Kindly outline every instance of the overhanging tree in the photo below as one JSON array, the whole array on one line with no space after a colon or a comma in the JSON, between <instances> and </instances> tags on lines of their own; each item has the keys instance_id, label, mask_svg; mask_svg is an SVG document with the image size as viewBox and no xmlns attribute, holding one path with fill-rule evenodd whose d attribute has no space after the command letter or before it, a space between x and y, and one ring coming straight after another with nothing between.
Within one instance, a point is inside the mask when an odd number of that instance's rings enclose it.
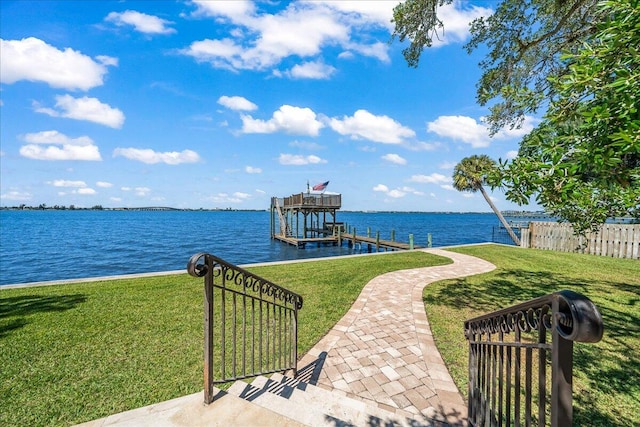
<instances>
[{"instance_id":1,"label":"overhanging tree","mask_svg":"<svg viewBox=\"0 0 640 427\"><path fill-rule=\"evenodd\" d=\"M480 65L483 72L477 86L477 100L482 106L492 102L487 120L493 133L505 126L518 126L525 116L549 108L542 123L522 141L518 157L512 162L501 162L502 172L490 183L494 186L505 185L508 199L524 204L533 195L548 211L572 223L578 232L599 227L608 216L630 214L638 217L640 201L638 126L638 88L640 29L637 0L598 1L590 0L501 0L492 16L477 19L470 24L471 40L465 47L470 51L484 44L490 51ZM410 66L417 66L423 48L429 46L443 26L436 16L437 8L451 1L445 0L408 0L394 9L395 37L411 42L403 52Z\"/></svg>"},{"instance_id":2,"label":"overhanging tree","mask_svg":"<svg viewBox=\"0 0 640 427\"><path fill-rule=\"evenodd\" d=\"M512 162L504 162L499 180L507 186L507 198L520 203L536 193L538 201L551 213L571 222L579 234L596 229L610 217L629 215L640 217L640 2L633 0L616 0L601 3L600 7L608 18L599 24L597 34L577 52L563 57L569 68L563 75L550 81L556 96L539 126L522 140L518 157Z\"/></svg>"},{"instance_id":3,"label":"overhanging tree","mask_svg":"<svg viewBox=\"0 0 640 427\"><path fill-rule=\"evenodd\" d=\"M483 196L489 205L509 234L515 244L519 246L520 242L517 236L502 214L497 208L487 193L483 186L487 183L487 176L493 172L497 166L496 162L486 155L474 155L463 159L455 166L453 174L453 187L459 191L468 191L473 192L480 191Z\"/></svg>"}]
</instances>

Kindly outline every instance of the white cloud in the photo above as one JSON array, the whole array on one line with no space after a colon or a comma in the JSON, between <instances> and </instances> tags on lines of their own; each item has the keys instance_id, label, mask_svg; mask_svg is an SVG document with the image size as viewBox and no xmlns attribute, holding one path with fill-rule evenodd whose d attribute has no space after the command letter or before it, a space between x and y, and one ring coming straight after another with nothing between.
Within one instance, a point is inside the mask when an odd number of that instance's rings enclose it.
<instances>
[{"instance_id":1,"label":"white cloud","mask_svg":"<svg viewBox=\"0 0 640 427\"><path fill-rule=\"evenodd\" d=\"M163 163L171 165L176 165L184 163L195 163L200 161L200 156L195 152L191 150L184 150L180 152L157 152L151 149L123 148L116 148L113 153L114 157L122 156L131 160L134 160L149 164Z\"/></svg>"},{"instance_id":2,"label":"white cloud","mask_svg":"<svg viewBox=\"0 0 640 427\"><path fill-rule=\"evenodd\" d=\"M385 193L388 197L395 198L401 198L407 195L407 194L411 194L421 196L425 193L416 190L411 187L407 187L407 186L394 189L390 189L385 184L379 184L373 187L373 191Z\"/></svg>"},{"instance_id":3,"label":"white cloud","mask_svg":"<svg viewBox=\"0 0 640 427\"><path fill-rule=\"evenodd\" d=\"M336 68L319 61L315 61L311 62L307 62L296 65L289 71L286 74L295 79L328 79L336 72Z\"/></svg>"},{"instance_id":4,"label":"white cloud","mask_svg":"<svg viewBox=\"0 0 640 427\"><path fill-rule=\"evenodd\" d=\"M97 194L95 189L87 187L87 183L83 181L69 181L62 179L57 179L53 181L48 181L47 184L52 185L59 188L71 188L75 189L71 191L71 194L79 194L84 196ZM63 196L67 194L67 193L63 191L58 193L59 195Z\"/></svg>"},{"instance_id":5,"label":"white cloud","mask_svg":"<svg viewBox=\"0 0 640 427\"><path fill-rule=\"evenodd\" d=\"M381 27L385 27L390 31L394 30L391 21L393 14L393 9L399 2L396 0L389 0L385 1L375 0L336 1L334 0L319 0L315 3L326 5L325 6L350 16L354 23L359 22L363 25L373 25Z\"/></svg>"},{"instance_id":6,"label":"white cloud","mask_svg":"<svg viewBox=\"0 0 640 427\"><path fill-rule=\"evenodd\" d=\"M438 33L439 37L434 37L432 47L438 47L453 43L457 43L465 41L469 36L469 24L475 19L481 17L488 17L493 13L493 9L476 6L466 7L464 3L457 1L443 5L438 8L438 18L443 22L444 30Z\"/></svg>"},{"instance_id":7,"label":"white cloud","mask_svg":"<svg viewBox=\"0 0 640 427\"><path fill-rule=\"evenodd\" d=\"M106 188L110 188L114 185L112 183L101 181L96 182L96 184L97 187Z\"/></svg>"},{"instance_id":8,"label":"white cloud","mask_svg":"<svg viewBox=\"0 0 640 427\"><path fill-rule=\"evenodd\" d=\"M158 17L130 10L127 10L123 12L110 12L105 19L105 21L113 23L118 26L131 25L136 29L134 30L147 34L165 34L176 33L175 29L168 27L173 22L162 19Z\"/></svg>"},{"instance_id":9,"label":"white cloud","mask_svg":"<svg viewBox=\"0 0 640 427\"><path fill-rule=\"evenodd\" d=\"M100 55L96 56L96 59L104 65L109 66L118 66L119 62L118 58L108 56L104 55Z\"/></svg>"},{"instance_id":10,"label":"white cloud","mask_svg":"<svg viewBox=\"0 0 640 427\"><path fill-rule=\"evenodd\" d=\"M440 136L449 138L467 143L476 148L486 147L490 145L490 141L488 128L483 124L470 117L464 116L440 116L434 121L427 123L427 131L435 133Z\"/></svg>"},{"instance_id":11,"label":"white cloud","mask_svg":"<svg viewBox=\"0 0 640 427\"><path fill-rule=\"evenodd\" d=\"M434 142L429 143L420 141L406 141L403 143L403 147L411 151L433 151L441 147L442 143Z\"/></svg>"},{"instance_id":12,"label":"white cloud","mask_svg":"<svg viewBox=\"0 0 640 427\"><path fill-rule=\"evenodd\" d=\"M86 188L87 184L83 181L79 181L59 180L54 180L46 183L49 184L55 187L60 187L81 188Z\"/></svg>"},{"instance_id":13,"label":"white cloud","mask_svg":"<svg viewBox=\"0 0 640 427\"><path fill-rule=\"evenodd\" d=\"M511 129L504 128L499 131L495 134L494 138L499 139L506 139L521 138L531 132L540 121L540 120L530 116L525 116L524 120L520 127Z\"/></svg>"},{"instance_id":14,"label":"white cloud","mask_svg":"<svg viewBox=\"0 0 640 427\"><path fill-rule=\"evenodd\" d=\"M88 56L69 48L60 50L35 37L30 37L20 40L0 40L0 49L2 56L0 63L0 79L2 83L10 84L23 80L35 82L43 82L54 88L61 88L71 90L87 90L102 85L104 76L107 72L106 65L116 65L118 61L113 58L102 56L98 57L98 63Z\"/></svg>"},{"instance_id":15,"label":"white cloud","mask_svg":"<svg viewBox=\"0 0 640 427\"><path fill-rule=\"evenodd\" d=\"M245 172L249 174L258 174L262 173L262 170L263 169L250 166L246 166L245 168Z\"/></svg>"},{"instance_id":16,"label":"white cloud","mask_svg":"<svg viewBox=\"0 0 640 427\"><path fill-rule=\"evenodd\" d=\"M407 193L411 193L415 195L420 195L420 196L424 195L424 192L418 191L411 187L404 186L406 187L401 187L400 190Z\"/></svg>"},{"instance_id":17,"label":"white cloud","mask_svg":"<svg viewBox=\"0 0 640 427\"><path fill-rule=\"evenodd\" d=\"M17 191L14 190L0 195L0 199L3 200L24 201L28 201L32 199L32 195L30 193Z\"/></svg>"},{"instance_id":18,"label":"white cloud","mask_svg":"<svg viewBox=\"0 0 640 427\"><path fill-rule=\"evenodd\" d=\"M242 200L250 198L251 196L250 194L241 192L234 192L233 197L234 197L238 199L242 199Z\"/></svg>"},{"instance_id":19,"label":"white cloud","mask_svg":"<svg viewBox=\"0 0 640 427\"><path fill-rule=\"evenodd\" d=\"M57 110L43 107L34 102L35 111L49 115L53 117L61 117L89 121L114 128L121 128L125 120L125 117L122 111L101 102L96 98L85 97L79 98L75 98L69 95L59 95L55 97Z\"/></svg>"},{"instance_id":20,"label":"white cloud","mask_svg":"<svg viewBox=\"0 0 640 427\"><path fill-rule=\"evenodd\" d=\"M43 131L35 133L29 133L24 135L22 139L27 142L37 144L65 144L81 146L86 146L93 145L93 140L87 136L84 136L76 138L71 138L55 130L48 131Z\"/></svg>"},{"instance_id":21,"label":"white cloud","mask_svg":"<svg viewBox=\"0 0 640 427\"><path fill-rule=\"evenodd\" d=\"M240 192L235 192L231 195L225 192L221 192L214 195L207 199L211 201L217 203L241 203L251 198L251 195L246 193Z\"/></svg>"},{"instance_id":22,"label":"white cloud","mask_svg":"<svg viewBox=\"0 0 640 427\"><path fill-rule=\"evenodd\" d=\"M237 111L252 111L258 109L257 105L243 97L239 96L222 96L218 99L218 103L229 109Z\"/></svg>"},{"instance_id":23,"label":"white cloud","mask_svg":"<svg viewBox=\"0 0 640 427\"><path fill-rule=\"evenodd\" d=\"M326 148L324 147L319 144L315 142L299 141L295 140L297 141L293 141L288 144L289 146L294 147L300 148L306 150L318 150Z\"/></svg>"},{"instance_id":24,"label":"white cloud","mask_svg":"<svg viewBox=\"0 0 640 427\"><path fill-rule=\"evenodd\" d=\"M283 165L293 165L298 166L312 164L323 164L328 162L320 157L314 155L304 156L300 155L284 154L280 154L278 161Z\"/></svg>"},{"instance_id":25,"label":"white cloud","mask_svg":"<svg viewBox=\"0 0 640 427\"><path fill-rule=\"evenodd\" d=\"M121 187L122 192L123 191L130 192L130 191L134 192L134 194L138 196L143 197L147 196L151 191L151 189L147 187L134 187L136 188L128 187Z\"/></svg>"},{"instance_id":26,"label":"white cloud","mask_svg":"<svg viewBox=\"0 0 640 427\"><path fill-rule=\"evenodd\" d=\"M395 189L388 192L387 195L393 198L400 198L405 196L406 194L406 193L399 189Z\"/></svg>"},{"instance_id":27,"label":"white cloud","mask_svg":"<svg viewBox=\"0 0 640 427\"><path fill-rule=\"evenodd\" d=\"M440 116L436 120L427 123L427 131L436 133L439 136L461 141L469 144L474 148L479 148L488 147L492 139L489 134L489 128L482 120L478 121L468 116ZM520 128L512 129L502 129L493 136L493 139L499 140L521 138L532 130L539 120L530 116L526 116Z\"/></svg>"},{"instance_id":28,"label":"white cloud","mask_svg":"<svg viewBox=\"0 0 640 427\"><path fill-rule=\"evenodd\" d=\"M194 0L193 2L198 8L196 14L207 16L220 16L225 17L233 21L241 21L254 13L255 9L253 2L245 0L214 2L207 0Z\"/></svg>"},{"instance_id":29,"label":"white cloud","mask_svg":"<svg viewBox=\"0 0 640 427\"><path fill-rule=\"evenodd\" d=\"M95 189L90 188L81 188L74 192L74 193L82 195L93 195L98 193L94 190Z\"/></svg>"},{"instance_id":30,"label":"white cloud","mask_svg":"<svg viewBox=\"0 0 640 427\"><path fill-rule=\"evenodd\" d=\"M39 160L69 160L92 161L98 161L102 160L98 147L94 144L92 139L87 136L83 136L76 138L71 138L66 135L54 130L26 134L21 138L28 144L21 147L19 151L23 157Z\"/></svg>"},{"instance_id":31,"label":"white cloud","mask_svg":"<svg viewBox=\"0 0 640 427\"><path fill-rule=\"evenodd\" d=\"M352 51L355 51L365 56L373 57L385 63L390 63L390 58L388 52L389 46L387 43L378 42L371 44L365 44L351 43L346 46ZM339 57L344 58L349 58L349 56L346 52L344 55L340 53Z\"/></svg>"},{"instance_id":32,"label":"white cloud","mask_svg":"<svg viewBox=\"0 0 640 427\"><path fill-rule=\"evenodd\" d=\"M316 117L315 112L308 108L303 108L286 105L282 105L278 110L274 112L270 120L266 120L255 119L248 115L242 115L241 117L243 124L242 133L273 133L281 131L290 134L317 136L320 129L324 126Z\"/></svg>"},{"instance_id":33,"label":"white cloud","mask_svg":"<svg viewBox=\"0 0 640 427\"><path fill-rule=\"evenodd\" d=\"M518 154L518 151L516 150L511 150L506 153L506 159L511 159L509 160L516 158Z\"/></svg>"},{"instance_id":34,"label":"white cloud","mask_svg":"<svg viewBox=\"0 0 640 427\"><path fill-rule=\"evenodd\" d=\"M391 144L398 144L403 142L405 138L415 137L415 132L409 128L403 126L399 123L386 115L378 116L372 114L366 110L357 110L352 117L344 116L342 120L335 118L329 119L329 124L332 129L342 135L350 135L352 139L358 139L363 138L375 142Z\"/></svg>"},{"instance_id":35,"label":"white cloud","mask_svg":"<svg viewBox=\"0 0 640 427\"><path fill-rule=\"evenodd\" d=\"M388 154L381 157L381 158L389 162L400 165L405 165L407 162L407 160L397 154Z\"/></svg>"},{"instance_id":36,"label":"white cloud","mask_svg":"<svg viewBox=\"0 0 640 427\"><path fill-rule=\"evenodd\" d=\"M408 180L411 182L423 183L430 184L447 183L451 181L451 178L441 174L437 173L433 173L430 175L414 175Z\"/></svg>"},{"instance_id":37,"label":"white cloud","mask_svg":"<svg viewBox=\"0 0 640 427\"><path fill-rule=\"evenodd\" d=\"M377 151L377 148L374 146L360 146L356 148L358 149L357 150L364 152L370 152L372 153Z\"/></svg>"},{"instance_id":38,"label":"white cloud","mask_svg":"<svg viewBox=\"0 0 640 427\"><path fill-rule=\"evenodd\" d=\"M293 2L274 15L257 9L256 5L248 2L225 2L193 1L197 8L194 15L200 17L211 17L230 26L229 37L196 41L179 52L202 62L206 62L217 68L236 70L248 69L263 70L277 66L284 58L293 57L304 59L317 58L325 47L341 46L345 49L388 62L388 46L385 42L392 28L390 22L394 2ZM302 65L300 69L293 67L287 74L298 78L326 78L329 67L319 72ZM384 41L371 40L373 31L384 31Z\"/></svg>"}]
</instances>

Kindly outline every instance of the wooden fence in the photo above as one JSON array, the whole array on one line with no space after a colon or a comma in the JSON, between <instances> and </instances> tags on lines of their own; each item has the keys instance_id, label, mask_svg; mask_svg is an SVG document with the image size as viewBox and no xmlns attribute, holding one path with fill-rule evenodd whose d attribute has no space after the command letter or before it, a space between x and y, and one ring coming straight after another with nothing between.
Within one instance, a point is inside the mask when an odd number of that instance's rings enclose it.
<instances>
[{"instance_id":1,"label":"wooden fence","mask_svg":"<svg viewBox=\"0 0 640 427\"><path fill-rule=\"evenodd\" d=\"M640 224L604 224L598 233L587 233L586 239L574 236L572 226L566 223L546 222L529 222L529 228L521 228L521 247L583 253L618 258L640 259Z\"/></svg>"}]
</instances>

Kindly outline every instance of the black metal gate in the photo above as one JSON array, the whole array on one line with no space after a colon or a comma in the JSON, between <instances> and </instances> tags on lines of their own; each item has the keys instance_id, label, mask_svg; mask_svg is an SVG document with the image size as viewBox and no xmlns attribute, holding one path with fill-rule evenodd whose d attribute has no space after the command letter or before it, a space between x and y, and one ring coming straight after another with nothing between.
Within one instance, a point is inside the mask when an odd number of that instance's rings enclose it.
<instances>
[{"instance_id":1,"label":"black metal gate","mask_svg":"<svg viewBox=\"0 0 640 427\"><path fill-rule=\"evenodd\" d=\"M469 357L468 414L470 426L545 426L560 427L571 426L573 417L572 394L573 342L597 342L602 338L603 330L602 319L596 307L588 298L572 291L565 290L465 321L465 335L469 343Z\"/></svg>"},{"instance_id":2,"label":"black metal gate","mask_svg":"<svg viewBox=\"0 0 640 427\"><path fill-rule=\"evenodd\" d=\"M208 404L213 401L215 384L276 372L292 371L296 374L297 354L297 328L298 312L302 307L303 301L302 297L267 280L212 255L200 252L190 258L186 269L193 277L204 277L204 401Z\"/></svg>"}]
</instances>

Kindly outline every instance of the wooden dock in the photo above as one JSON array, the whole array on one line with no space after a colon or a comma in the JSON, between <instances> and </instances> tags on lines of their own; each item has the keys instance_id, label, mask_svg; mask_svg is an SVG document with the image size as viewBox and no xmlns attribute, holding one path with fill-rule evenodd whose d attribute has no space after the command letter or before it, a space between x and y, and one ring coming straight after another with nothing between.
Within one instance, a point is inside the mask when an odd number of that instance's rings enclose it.
<instances>
[{"instance_id":1,"label":"wooden dock","mask_svg":"<svg viewBox=\"0 0 640 427\"><path fill-rule=\"evenodd\" d=\"M391 250L409 250L422 248L414 244L413 235L409 234L409 243L396 242L395 233L393 229L389 240L380 239L380 233L376 232L375 237L371 237L370 229L367 229L367 236L358 236L355 228L348 227L345 223L336 221L336 212L341 208L341 195L312 192L308 189L306 193L293 194L292 196L283 198L271 197L271 238L301 249L312 243L318 246L326 245L341 246L346 241L349 247L357 249L359 244L361 250L365 248L370 252L375 252ZM431 247L431 236L429 235L427 245Z\"/></svg>"},{"instance_id":2,"label":"wooden dock","mask_svg":"<svg viewBox=\"0 0 640 427\"><path fill-rule=\"evenodd\" d=\"M338 238L334 236L322 237L300 238L288 236L279 235L275 234L273 238L287 244L295 246L298 248L304 248L308 244L316 244L319 246L325 244L338 245Z\"/></svg>"},{"instance_id":3,"label":"wooden dock","mask_svg":"<svg viewBox=\"0 0 640 427\"><path fill-rule=\"evenodd\" d=\"M420 249L422 247L406 243L388 240L383 240L376 237L361 236L350 233L342 233L339 237L342 241L346 240L351 248L352 247L358 244L364 244L368 245L370 249L376 248L376 252L381 249L388 250L403 250Z\"/></svg>"},{"instance_id":4,"label":"wooden dock","mask_svg":"<svg viewBox=\"0 0 640 427\"><path fill-rule=\"evenodd\" d=\"M405 250L420 249L424 247L408 243L400 242L388 240L384 240L373 237L355 235L351 233L342 233L337 236L316 237L308 238L302 238L290 236L274 235L273 238L282 242L299 248L303 248L308 244L315 244L319 246L328 244L334 246L343 244L346 241L349 247L367 245L369 252L374 250L377 252L381 250Z\"/></svg>"}]
</instances>

